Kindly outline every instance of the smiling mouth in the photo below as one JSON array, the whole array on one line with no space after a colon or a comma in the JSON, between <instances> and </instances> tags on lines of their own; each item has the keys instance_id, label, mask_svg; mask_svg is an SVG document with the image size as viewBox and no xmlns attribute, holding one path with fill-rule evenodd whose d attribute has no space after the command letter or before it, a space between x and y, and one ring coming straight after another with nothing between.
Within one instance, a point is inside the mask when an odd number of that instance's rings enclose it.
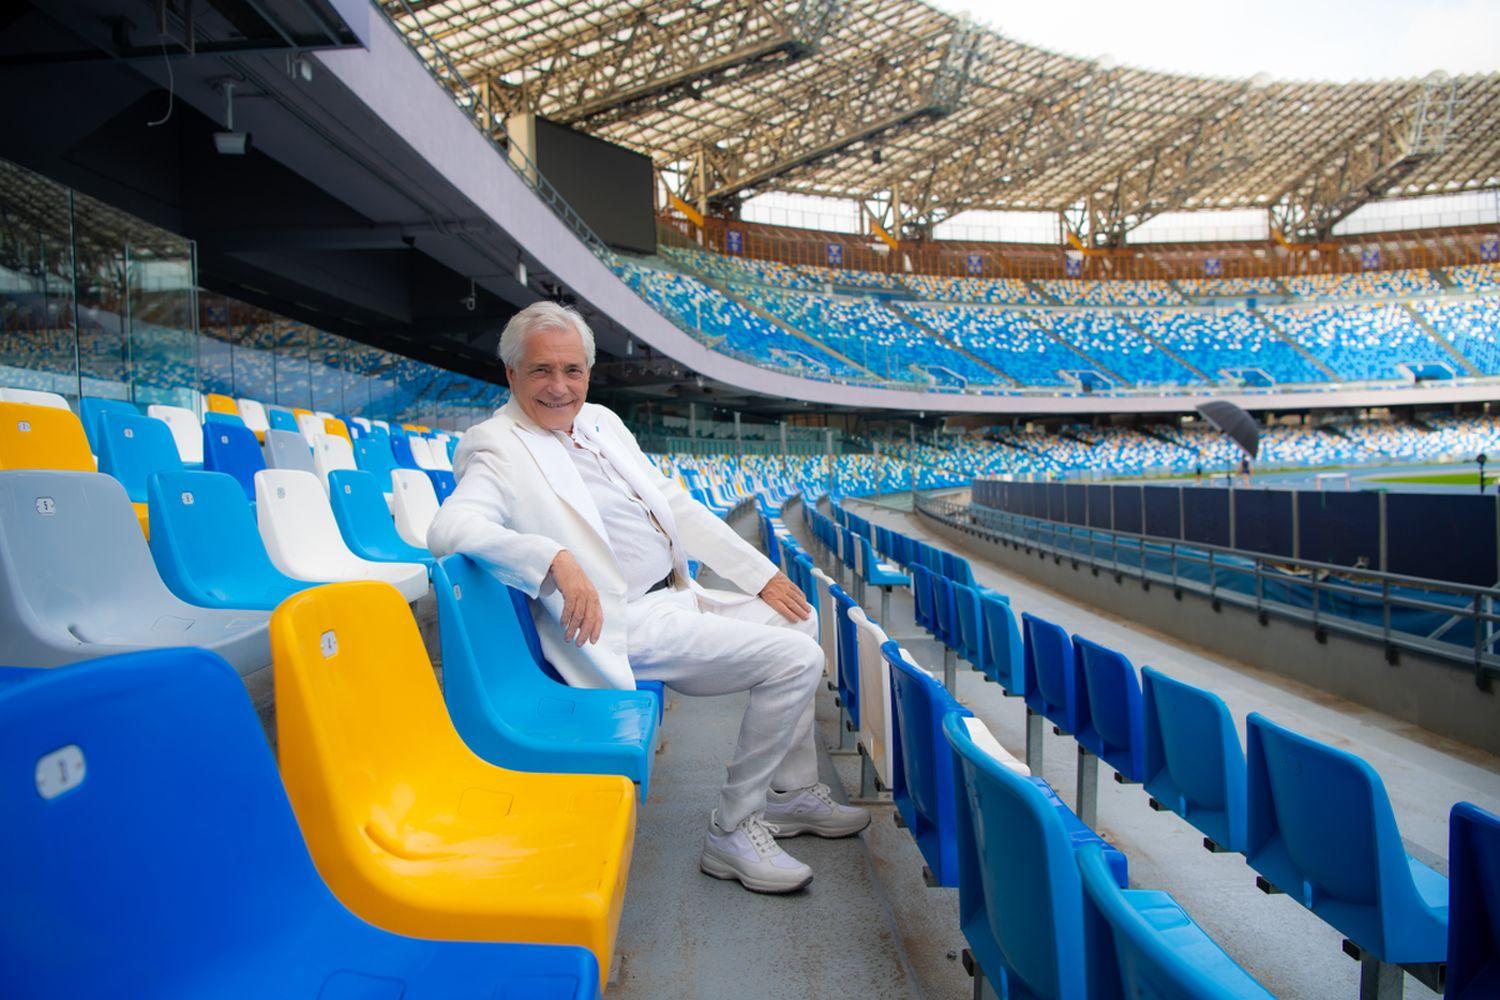
<instances>
[{"instance_id":1,"label":"smiling mouth","mask_svg":"<svg viewBox=\"0 0 1500 1000\"><path fill-rule=\"evenodd\" d=\"M555 403L542 400L536 400L539 404L546 408L557 410L568 408L574 404L571 400Z\"/></svg>"}]
</instances>

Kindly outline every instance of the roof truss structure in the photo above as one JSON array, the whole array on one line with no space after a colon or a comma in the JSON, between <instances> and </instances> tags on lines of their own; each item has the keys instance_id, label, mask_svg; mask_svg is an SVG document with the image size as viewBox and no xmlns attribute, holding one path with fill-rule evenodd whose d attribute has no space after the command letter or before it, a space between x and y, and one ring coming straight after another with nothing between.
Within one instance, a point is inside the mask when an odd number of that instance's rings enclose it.
<instances>
[{"instance_id":1,"label":"roof truss structure","mask_svg":"<svg viewBox=\"0 0 1500 1000\"><path fill-rule=\"evenodd\" d=\"M445 61L473 87L493 128L516 112L533 112L650 155L678 197L707 210L732 211L741 198L770 189L883 204L883 226L905 235L923 235L936 223L971 208L1059 212L1082 243L1117 245L1131 228L1166 210L1265 208L1288 239L1322 240L1339 220L1370 199L1500 187L1500 74L1339 84L1205 79L1114 66L1030 47L915 0L382 0L388 13L427 57Z\"/></svg>"}]
</instances>

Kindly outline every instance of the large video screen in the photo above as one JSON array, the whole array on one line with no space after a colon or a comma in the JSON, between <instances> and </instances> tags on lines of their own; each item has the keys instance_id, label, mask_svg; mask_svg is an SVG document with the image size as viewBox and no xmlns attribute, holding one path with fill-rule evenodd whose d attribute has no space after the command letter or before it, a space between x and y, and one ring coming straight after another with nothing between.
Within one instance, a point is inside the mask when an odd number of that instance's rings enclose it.
<instances>
[{"instance_id":1,"label":"large video screen","mask_svg":"<svg viewBox=\"0 0 1500 1000\"><path fill-rule=\"evenodd\" d=\"M550 182L604 242L614 248L641 253L653 253L656 248L652 163L648 157L555 123L536 118L536 163L543 176Z\"/></svg>"}]
</instances>

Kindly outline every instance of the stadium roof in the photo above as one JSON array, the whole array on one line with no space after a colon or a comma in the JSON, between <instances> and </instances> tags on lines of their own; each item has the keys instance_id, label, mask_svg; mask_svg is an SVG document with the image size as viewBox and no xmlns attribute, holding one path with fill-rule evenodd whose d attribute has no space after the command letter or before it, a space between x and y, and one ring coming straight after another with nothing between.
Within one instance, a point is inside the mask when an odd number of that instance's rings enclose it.
<instances>
[{"instance_id":1,"label":"stadium roof","mask_svg":"<svg viewBox=\"0 0 1500 1000\"><path fill-rule=\"evenodd\" d=\"M1164 211L1260 207L1290 239L1322 239L1339 220L1370 199L1500 187L1500 74L1338 84L1198 78L1106 64L1025 45L915 0L658 0L382 0L387 10L424 55L463 77L497 132L509 114L532 112L649 154L680 197L692 205L721 211L750 194L773 190L862 200L881 223L914 234L967 209L1063 211L1074 234L1097 245L1117 244L1129 229Z\"/></svg>"}]
</instances>

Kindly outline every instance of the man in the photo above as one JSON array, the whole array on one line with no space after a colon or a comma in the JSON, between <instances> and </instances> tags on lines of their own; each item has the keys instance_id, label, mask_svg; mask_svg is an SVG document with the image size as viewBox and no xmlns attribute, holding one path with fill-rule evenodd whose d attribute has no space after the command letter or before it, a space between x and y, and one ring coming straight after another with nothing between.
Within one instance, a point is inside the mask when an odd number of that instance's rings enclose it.
<instances>
[{"instance_id":1,"label":"man","mask_svg":"<svg viewBox=\"0 0 1500 1000\"><path fill-rule=\"evenodd\" d=\"M595 352L592 331L574 310L543 301L521 311L506 325L499 346L512 397L492 418L467 432L454 458L458 484L431 525L427 541L435 556L463 552L530 597L544 652L562 676L574 686L633 688L636 679L661 681L682 694L704 696L750 691L735 751L699 860L702 871L760 892L791 892L810 882L812 870L781 850L774 837L808 832L827 837L851 836L869 824L866 811L837 804L817 778L813 697L824 667L812 609L799 589L767 559L650 462L614 412L585 401ZM745 593L703 590L688 576L687 559L698 559Z\"/></svg>"}]
</instances>

